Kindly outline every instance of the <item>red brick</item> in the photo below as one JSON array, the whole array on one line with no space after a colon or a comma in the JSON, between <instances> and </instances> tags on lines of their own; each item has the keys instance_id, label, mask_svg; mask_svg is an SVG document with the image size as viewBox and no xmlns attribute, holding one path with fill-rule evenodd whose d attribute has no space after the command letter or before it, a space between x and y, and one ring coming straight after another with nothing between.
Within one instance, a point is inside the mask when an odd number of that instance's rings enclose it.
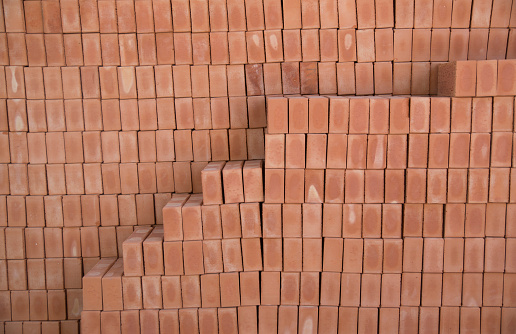
<instances>
[{"instance_id":1,"label":"red brick","mask_svg":"<svg viewBox=\"0 0 516 334\"><path fill-rule=\"evenodd\" d=\"M203 181L203 198L205 204L222 204L222 184L221 173L225 163L211 163L202 171Z\"/></svg>"},{"instance_id":2,"label":"red brick","mask_svg":"<svg viewBox=\"0 0 516 334\"><path fill-rule=\"evenodd\" d=\"M384 170L365 170L365 203L380 203L384 201L384 174Z\"/></svg>"},{"instance_id":3,"label":"red brick","mask_svg":"<svg viewBox=\"0 0 516 334\"><path fill-rule=\"evenodd\" d=\"M200 285L199 276L197 275L191 275L189 276L181 276L181 285L182 291L183 307L201 307Z\"/></svg>"},{"instance_id":4,"label":"red brick","mask_svg":"<svg viewBox=\"0 0 516 334\"><path fill-rule=\"evenodd\" d=\"M426 185L426 171L421 169L408 169L406 177L406 203L425 203Z\"/></svg>"},{"instance_id":5,"label":"red brick","mask_svg":"<svg viewBox=\"0 0 516 334\"><path fill-rule=\"evenodd\" d=\"M143 241L147 236L150 233L151 229L147 228L143 228L136 231L124 242L124 259L125 257L124 266L124 274L127 276L141 276L143 273Z\"/></svg>"},{"instance_id":6,"label":"red brick","mask_svg":"<svg viewBox=\"0 0 516 334\"><path fill-rule=\"evenodd\" d=\"M263 184L262 169L262 165L261 161L246 161L244 165L243 172L245 202L259 202L263 201Z\"/></svg>"},{"instance_id":7,"label":"red brick","mask_svg":"<svg viewBox=\"0 0 516 334\"><path fill-rule=\"evenodd\" d=\"M432 33L431 39L430 54L430 61L448 61L449 52L450 30L448 29L435 29ZM446 7L442 6L438 8Z\"/></svg>"},{"instance_id":8,"label":"red brick","mask_svg":"<svg viewBox=\"0 0 516 334\"><path fill-rule=\"evenodd\" d=\"M222 254L222 248L220 240L211 240L207 241L203 241L204 266L204 271L207 273L217 273L223 271Z\"/></svg>"},{"instance_id":9,"label":"red brick","mask_svg":"<svg viewBox=\"0 0 516 334\"><path fill-rule=\"evenodd\" d=\"M203 307L220 307L219 275L215 274L211 275L201 275L201 283L202 303Z\"/></svg>"},{"instance_id":10,"label":"red brick","mask_svg":"<svg viewBox=\"0 0 516 334\"><path fill-rule=\"evenodd\" d=\"M83 301L83 310L102 310L102 278L111 267L114 264L115 260L111 258L107 258L109 259L104 259L98 262L92 270L87 273L83 279L83 290L84 288L86 298Z\"/></svg>"},{"instance_id":11,"label":"red brick","mask_svg":"<svg viewBox=\"0 0 516 334\"><path fill-rule=\"evenodd\" d=\"M367 145L367 135L348 135L347 158L347 168L356 169L363 169L366 167Z\"/></svg>"},{"instance_id":12,"label":"red brick","mask_svg":"<svg viewBox=\"0 0 516 334\"><path fill-rule=\"evenodd\" d=\"M491 152L491 167L510 167L511 162L512 142L511 134L507 133L493 132L492 135L492 145L493 149Z\"/></svg>"},{"instance_id":13,"label":"red brick","mask_svg":"<svg viewBox=\"0 0 516 334\"><path fill-rule=\"evenodd\" d=\"M301 231L302 227L301 222L302 218L301 209L301 204L283 204L282 206L283 212L282 212L284 219L282 229L283 227L283 237L301 237Z\"/></svg>"}]
</instances>

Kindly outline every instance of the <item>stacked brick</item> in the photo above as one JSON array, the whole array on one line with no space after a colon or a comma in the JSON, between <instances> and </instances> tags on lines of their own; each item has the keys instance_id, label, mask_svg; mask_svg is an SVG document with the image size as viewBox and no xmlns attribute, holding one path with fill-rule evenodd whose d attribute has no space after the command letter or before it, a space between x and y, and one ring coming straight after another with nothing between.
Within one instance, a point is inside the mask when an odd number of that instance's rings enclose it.
<instances>
[{"instance_id":1,"label":"stacked brick","mask_svg":"<svg viewBox=\"0 0 516 334\"><path fill-rule=\"evenodd\" d=\"M103 332L135 326L142 331L158 332L167 329L187 333L196 331L193 327L218 332L217 313L222 327L226 317L232 321L227 324L231 330L246 332L245 326L252 327L253 316L248 318L248 325L241 317L237 327L237 313L254 315L254 327L256 327L256 308L260 303L260 273L263 269L261 235L262 237L261 206L263 199L263 177L262 160L246 161L212 162L202 171L203 187L206 192L202 194L175 194L163 209L163 226L149 227L139 227L123 243L123 259L103 259L85 276L83 281L84 307L82 314L82 330L89 333ZM268 253L264 253L277 258L277 253Z\"/></svg>"},{"instance_id":2,"label":"stacked brick","mask_svg":"<svg viewBox=\"0 0 516 334\"><path fill-rule=\"evenodd\" d=\"M504 75L510 74L516 52L516 6L512 0L315 0L154 0L150 1L88 0L42 1L4 0L0 5L0 332L76 333L82 308L82 277L102 258L122 258L122 243L137 227L163 224L162 208L178 194L202 193L202 170L211 162L263 160L265 156L266 96L289 94L365 95L438 94L438 66L449 61L477 61L477 76L495 67ZM284 172L299 177L303 167L311 185L320 187L321 169L326 183L336 186L349 167L304 166ZM286 205L298 211L314 200L298 195L294 202L258 204L259 214L284 212ZM472 186L476 167L450 167L446 175L448 191L454 190L454 176ZM482 89L467 97L492 97L491 106L504 105L503 98L514 95L509 85L506 92L494 92L488 81L481 80ZM484 177L489 168L488 196L491 201L491 185L507 178L506 164L493 167L482 163L476 178ZM246 199L242 202L218 204L242 212L262 198ZM251 308L230 310L231 319L253 318ZM385 167L385 192L390 173L396 173L400 182L400 168ZM444 179L429 169L425 183L427 189L433 179ZM405 182L422 179L422 173L408 179L409 170L427 167L407 167ZM327 187L317 196L340 196ZM261 235L267 239L283 238L273 231ZM493 122L491 152L496 146L494 132L512 130L495 130ZM365 166L364 182L375 180ZM482 129L476 135L486 141L488 130ZM259 308L259 312L275 314L273 308ZM473 109L486 101L472 99ZM178 316L195 313L185 309ZM219 309L219 317L225 316L226 309ZM476 130L470 130L471 145Z\"/></svg>"},{"instance_id":3,"label":"stacked brick","mask_svg":"<svg viewBox=\"0 0 516 334\"><path fill-rule=\"evenodd\" d=\"M85 279L95 274L98 283L94 293L84 290L84 299L97 297L96 307L82 313L83 328L89 332L108 332L112 328L139 326L142 332L209 332L282 333L293 331L318 333L411 333L433 331L511 332L516 318L516 219L515 193L513 187L514 96L474 97L388 97L354 98L314 96L268 97L268 132L265 136L264 203L244 203L245 180L243 162L211 163L203 170L203 195L174 195L163 211L163 227L140 228L124 242L124 260L106 259L114 267L94 269ZM224 171L232 172L237 169L240 182L226 183ZM228 200L225 195L237 191L240 200ZM116 289L104 283L116 275Z\"/></svg>"},{"instance_id":4,"label":"stacked brick","mask_svg":"<svg viewBox=\"0 0 516 334\"><path fill-rule=\"evenodd\" d=\"M314 304L319 306L319 325L330 326L323 305L335 307L332 327L319 327L319 332L377 332L399 332L408 333L445 330L483 332L510 332L514 319L512 301L515 291L512 287L514 260L508 249L512 247L512 202L516 196L511 182L513 161L514 97L511 93L471 98L423 97L328 97L322 96L268 97L268 132L265 138L265 205L277 205L283 212L283 230L276 237L283 240L283 271L301 271L301 278L312 271L322 272L313 288L320 292ZM456 76L446 77L449 81L469 83L475 93L475 81L468 81L472 73L457 71ZM507 89L514 79L498 85L498 91ZM322 293L331 287L331 304ZM478 62L461 62L465 66L476 66ZM296 302L303 306L302 297L296 296ZM291 211L298 212L297 219L292 218ZM299 312L299 331L303 323ZM340 317L351 317L348 323ZM264 232L267 225L264 217Z\"/></svg>"}]
</instances>

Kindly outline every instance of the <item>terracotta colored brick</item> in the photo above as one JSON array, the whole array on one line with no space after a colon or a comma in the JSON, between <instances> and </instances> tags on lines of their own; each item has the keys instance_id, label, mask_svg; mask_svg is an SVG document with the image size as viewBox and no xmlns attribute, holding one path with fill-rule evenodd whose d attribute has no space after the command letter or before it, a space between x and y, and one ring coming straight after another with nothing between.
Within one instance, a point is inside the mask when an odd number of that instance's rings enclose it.
<instances>
[{"instance_id":1,"label":"terracotta colored brick","mask_svg":"<svg viewBox=\"0 0 516 334\"><path fill-rule=\"evenodd\" d=\"M427 177L428 178L427 201L430 203L446 203L447 187L447 169L429 169Z\"/></svg>"},{"instance_id":2,"label":"terracotta colored brick","mask_svg":"<svg viewBox=\"0 0 516 334\"><path fill-rule=\"evenodd\" d=\"M425 168L427 167L428 155L428 135L422 134L409 134L408 163L408 167ZM469 149L467 149L467 153L469 154ZM469 141L468 142L468 148L469 146ZM469 134L467 138L469 139Z\"/></svg>"},{"instance_id":3,"label":"terracotta colored brick","mask_svg":"<svg viewBox=\"0 0 516 334\"><path fill-rule=\"evenodd\" d=\"M387 136L383 135L368 135L367 160L367 169L378 169L386 167L387 151Z\"/></svg>"},{"instance_id":4,"label":"terracotta colored brick","mask_svg":"<svg viewBox=\"0 0 516 334\"><path fill-rule=\"evenodd\" d=\"M181 288L183 304L183 307L201 307L200 281L198 275L191 275L189 276L181 276Z\"/></svg>"},{"instance_id":5,"label":"terracotta colored brick","mask_svg":"<svg viewBox=\"0 0 516 334\"><path fill-rule=\"evenodd\" d=\"M468 194L469 192L468 201L470 203L478 203L487 201L488 189L487 179L488 173L488 169L472 169L469 174L468 181Z\"/></svg>"},{"instance_id":6,"label":"terracotta colored brick","mask_svg":"<svg viewBox=\"0 0 516 334\"><path fill-rule=\"evenodd\" d=\"M497 168L495 169L491 169L490 173L490 177L489 192L490 192L489 199L490 202L509 202L509 177L510 179L509 173L509 169L505 168Z\"/></svg>"},{"instance_id":7,"label":"terracotta colored brick","mask_svg":"<svg viewBox=\"0 0 516 334\"><path fill-rule=\"evenodd\" d=\"M493 149L491 153L491 166L496 167L509 167L510 165L512 146L512 142L510 134L508 135L505 133L493 132L492 137L492 145Z\"/></svg>"},{"instance_id":8,"label":"terracotta colored brick","mask_svg":"<svg viewBox=\"0 0 516 334\"><path fill-rule=\"evenodd\" d=\"M222 228L222 232L225 239L234 238L239 238L242 236L241 231L240 215L239 208L239 204L225 204L220 207L221 214Z\"/></svg>"},{"instance_id":9,"label":"terracotta colored brick","mask_svg":"<svg viewBox=\"0 0 516 334\"><path fill-rule=\"evenodd\" d=\"M281 98L267 98L268 118L268 130L270 134L279 133L288 133L288 103L287 99Z\"/></svg>"},{"instance_id":10,"label":"terracotta colored brick","mask_svg":"<svg viewBox=\"0 0 516 334\"><path fill-rule=\"evenodd\" d=\"M224 188L225 203L239 203L244 201L243 182L243 177L242 172L243 166L243 162L227 162L222 171L223 174Z\"/></svg>"},{"instance_id":11,"label":"terracotta colored brick","mask_svg":"<svg viewBox=\"0 0 516 334\"><path fill-rule=\"evenodd\" d=\"M219 275L216 274L212 275L201 275L201 285L202 303L203 307L220 307Z\"/></svg>"},{"instance_id":12,"label":"terracotta colored brick","mask_svg":"<svg viewBox=\"0 0 516 334\"><path fill-rule=\"evenodd\" d=\"M347 167L355 169L356 168L362 169L366 167L367 145L367 135L348 135L347 158Z\"/></svg>"},{"instance_id":13,"label":"terracotta colored brick","mask_svg":"<svg viewBox=\"0 0 516 334\"><path fill-rule=\"evenodd\" d=\"M326 159L327 135L319 134L308 134L307 137L306 168L326 168Z\"/></svg>"},{"instance_id":14,"label":"terracotta colored brick","mask_svg":"<svg viewBox=\"0 0 516 334\"><path fill-rule=\"evenodd\" d=\"M450 29L435 29L432 33L430 45L430 61L447 61L449 54Z\"/></svg>"},{"instance_id":15,"label":"terracotta colored brick","mask_svg":"<svg viewBox=\"0 0 516 334\"><path fill-rule=\"evenodd\" d=\"M301 134L290 134L286 136L286 152L285 167L290 168L305 168L305 136ZM270 162L270 158L265 160ZM268 136L269 138L272 136Z\"/></svg>"},{"instance_id":16,"label":"terracotta colored brick","mask_svg":"<svg viewBox=\"0 0 516 334\"><path fill-rule=\"evenodd\" d=\"M419 169L408 169L406 176L406 203L425 203L426 185L426 171Z\"/></svg>"},{"instance_id":17,"label":"terracotta colored brick","mask_svg":"<svg viewBox=\"0 0 516 334\"><path fill-rule=\"evenodd\" d=\"M396 169L406 168L406 164L407 158L406 159L407 151L407 135L388 135L387 156L387 168L391 168Z\"/></svg>"},{"instance_id":18,"label":"terracotta colored brick","mask_svg":"<svg viewBox=\"0 0 516 334\"><path fill-rule=\"evenodd\" d=\"M222 204L222 177L221 173L224 166L224 162L218 163L214 162L209 164L202 172L203 184L203 200L205 204Z\"/></svg>"},{"instance_id":19,"label":"terracotta colored brick","mask_svg":"<svg viewBox=\"0 0 516 334\"><path fill-rule=\"evenodd\" d=\"M299 305L300 301L300 277L299 273L282 273L281 280L281 305Z\"/></svg>"},{"instance_id":20,"label":"terracotta colored brick","mask_svg":"<svg viewBox=\"0 0 516 334\"><path fill-rule=\"evenodd\" d=\"M324 170L320 169L306 169L304 174L304 182L305 190L304 194L306 203L322 203L324 200ZM290 190L293 191L293 189Z\"/></svg>"},{"instance_id":21,"label":"terracotta colored brick","mask_svg":"<svg viewBox=\"0 0 516 334\"><path fill-rule=\"evenodd\" d=\"M152 230L148 228L144 228L135 231L125 242L123 248L125 257L124 268L124 274L127 276L141 276L143 273L143 241Z\"/></svg>"},{"instance_id":22,"label":"terracotta colored brick","mask_svg":"<svg viewBox=\"0 0 516 334\"><path fill-rule=\"evenodd\" d=\"M375 80L375 94L387 94L392 93L392 64L387 62L379 62L374 64Z\"/></svg>"},{"instance_id":23,"label":"terracotta colored brick","mask_svg":"<svg viewBox=\"0 0 516 334\"><path fill-rule=\"evenodd\" d=\"M380 170L365 170L365 203L378 203L383 202L384 198L384 172Z\"/></svg>"},{"instance_id":24,"label":"terracotta colored brick","mask_svg":"<svg viewBox=\"0 0 516 334\"><path fill-rule=\"evenodd\" d=\"M102 278L115 262L115 260L111 258L100 260L94 268L87 273L83 279L83 290L84 288L86 298L83 301L83 309L88 310L102 310Z\"/></svg>"},{"instance_id":25,"label":"terracotta colored brick","mask_svg":"<svg viewBox=\"0 0 516 334\"><path fill-rule=\"evenodd\" d=\"M371 29L365 29L361 30L357 30L356 33L357 55L357 62L370 62L375 61L375 55L374 46L375 48L374 39L374 31Z\"/></svg>"},{"instance_id":26,"label":"terracotta colored brick","mask_svg":"<svg viewBox=\"0 0 516 334\"><path fill-rule=\"evenodd\" d=\"M373 84L373 63L356 63L355 68L355 75L356 81L355 85L356 89L356 95L368 95L373 94L374 89Z\"/></svg>"},{"instance_id":27,"label":"terracotta colored brick","mask_svg":"<svg viewBox=\"0 0 516 334\"><path fill-rule=\"evenodd\" d=\"M326 170L325 189L325 201L328 203L344 203L344 179L345 175L344 170Z\"/></svg>"}]
</instances>

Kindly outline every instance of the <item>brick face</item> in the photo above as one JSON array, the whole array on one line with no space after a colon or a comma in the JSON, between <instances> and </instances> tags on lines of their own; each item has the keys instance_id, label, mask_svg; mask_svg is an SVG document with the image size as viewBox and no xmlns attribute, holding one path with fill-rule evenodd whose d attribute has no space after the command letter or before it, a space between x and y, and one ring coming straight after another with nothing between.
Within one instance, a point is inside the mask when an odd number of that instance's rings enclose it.
<instances>
[{"instance_id":1,"label":"brick face","mask_svg":"<svg viewBox=\"0 0 516 334\"><path fill-rule=\"evenodd\" d=\"M245 333L302 331L310 327L313 332L423 332L450 329L456 332L510 332L515 318L514 201L514 124L516 12L510 1L302 0L240 0L69 1L59 2L6 0L0 11L0 332L54 333L197 332Z\"/></svg>"}]
</instances>

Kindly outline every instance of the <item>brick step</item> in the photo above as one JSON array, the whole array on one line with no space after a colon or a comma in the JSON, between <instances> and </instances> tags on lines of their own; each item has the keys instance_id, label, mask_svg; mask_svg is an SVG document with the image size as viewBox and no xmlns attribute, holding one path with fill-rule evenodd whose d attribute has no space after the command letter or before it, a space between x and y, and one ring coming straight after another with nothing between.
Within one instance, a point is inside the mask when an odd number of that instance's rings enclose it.
<instances>
[{"instance_id":1,"label":"brick step","mask_svg":"<svg viewBox=\"0 0 516 334\"><path fill-rule=\"evenodd\" d=\"M109 312L103 311L85 311L81 323L82 330L91 333L112 333L120 330L124 331L131 330L137 333L182 333L186 334L199 332L204 333L296 333L307 329L312 333L392 333L415 333L427 331L438 332L445 327L455 333L462 331L497 333L511 333L516 315L516 308L484 307L460 307L450 306L436 307L432 306L372 307L303 306L264 306L244 306L229 308L197 308L158 310L130 310Z\"/></svg>"},{"instance_id":2,"label":"brick step","mask_svg":"<svg viewBox=\"0 0 516 334\"><path fill-rule=\"evenodd\" d=\"M497 97L461 97L461 98L418 96L405 97L401 96L354 96L348 97L338 96L310 95L306 96L284 95L267 97L266 104L268 134L386 134L444 133L463 132L469 133L486 132L513 131L514 125L514 97L509 96Z\"/></svg>"},{"instance_id":3,"label":"brick step","mask_svg":"<svg viewBox=\"0 0 516 334\"><path fill-rule=\"evenodd\" d=\"M438 95L445 96L465 97L486 96L516 96L516 60L510 59L502 59L500 60L478 60L456 61L439 65L438 74Z\"/></svg>"},{"instance_id":4,"label":"brick step","mask_svg":"<svg viewBox=\"0 0 516 334\"><path fill-rule=\"evenodd\" d=\"M318 271L255 271L205 274L197 275L128 277L117 271L117 267L122 265L120 260L104 276L89 274L84 278L84 310L101 310L108 311L130 309L161 309L199 307L228 307L258 305L305 305L373 307L384 306L390 307L409 306L469 306L516 307L516 272L490 272L466 268L458 271L426 270L426 262L422 271L414 271L388 270L356 272ZM429 267L435 266L435 262L428 262ZM432 257L426 254L427 261Z\"/></svg>"},{"instance_id":5,"label":"brick step","mask_svg":"<svg viewBox=\"0 0 516 334\"><path fill-rule=\"evenodd\" d=\"M169 202L163 209L163 217L164 241L196 240L245 237L257 237L261 236L261 210L260 203L243 203L207 205L203 205L203 194L174 194Z\"/></svg>"},{"instance_id":6,"label":"brick step","mask_svg":"<svg viewBox=\"0 0 516 334\"><path fill-rule=\"evenodd\" d=\"M515 175L515 168L496 168L431 168L375 169L265 169L265 204L302 203L344 203L349 204L372 203L434 203L438 204L453 203L508 203L516 200L516 189L512 181Z\"/></svg>"},{"instance_id":7,"label":"brick step","mask_svg":"<svg viewBox=\"0 0 516 334\"><path fill-rule=\"evenodd\" d=\"M424 271L429 272L455 271L492 272L516 272L516 256L510 252L516 249L516 238L492 237L441 237L437 236L423 237L399 237L400 229L396 230L396 224L384 227L385 238L351 238L310 236L282 238L250 238L156 243L152 245L144 241L141 261L135 261L133 257L126 257L124 264L125 270L120 270L120 275L137 277L155 275L175 276L229 272L270 271L289 271L376 272ZM428 231L435 228L435 235L442 231L439 226L429 227L432 222L428 221ZM506 256L496 256L500 251L503 255L507 249Z\"/></svg>"},{"instance_id":8,"label":"brick step","mask_svg":"<svg viewBox=\"0 0 516 334\"><path fill-rule=\"evenodd\" d=\"M7 321L3 323L0 323L0 331L4 331L4 333L25 333L58 334L66 334L79 333L80 324L79 320L43 320L41 321L33 320L31 321Z\"/></svg>"},{"instance_id":9,"label":"brick step","mask_svg":"<svg viewBox=\"0 0 516 334\"><path fill-rule=\"evenodd\" d=\"M201 172L202 185L203 193L202 200L205 205L259 202L263 202L263 163L260 159L250 161L210 162Z\"/></svg>"}]
</instances>

